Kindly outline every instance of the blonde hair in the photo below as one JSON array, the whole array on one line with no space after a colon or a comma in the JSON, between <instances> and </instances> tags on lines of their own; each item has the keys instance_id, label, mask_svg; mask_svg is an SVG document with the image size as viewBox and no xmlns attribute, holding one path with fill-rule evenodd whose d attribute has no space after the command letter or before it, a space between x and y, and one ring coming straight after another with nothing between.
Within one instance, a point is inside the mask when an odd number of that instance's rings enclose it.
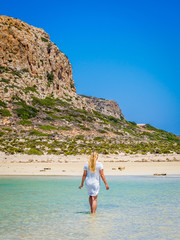
<instances>
[{"instance_id":1,"label":"blonde hair","mask_svg":"<svg viewBox=\"0 0 180 240\"><path fill-rule=\"evenodd\" d=\"M98 153L96 152L94 152L90 155L89 160L89 167L90 171L94 173L95 172L96 162L96 161L98 157Z\"/></svg>"}]
</instances>

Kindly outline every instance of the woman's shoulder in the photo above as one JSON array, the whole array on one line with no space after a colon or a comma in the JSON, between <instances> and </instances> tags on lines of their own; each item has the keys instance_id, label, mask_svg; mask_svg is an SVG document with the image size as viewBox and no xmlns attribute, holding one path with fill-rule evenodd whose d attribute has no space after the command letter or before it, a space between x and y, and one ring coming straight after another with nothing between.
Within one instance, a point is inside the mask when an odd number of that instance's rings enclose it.
<instances>
[{"instance_id":1,"label":"woman's shoulder","mask_svg":"<svg viewBox=\"0 0 180 240\"><path fill-rule=\"evenodd\" d=\"M103 166L102 162L98 161L96 161L96 164L97 166L102 168Z\"/></svg>"},{"instance_id":2,"label":"woman's shoulder","mask_svg":"<svg viewBox=\"0 0 180 240\"><path fill-rule=\"evenodd\" d=\"M84 170L88 170L88 162L85 162L84 166Z\"/></svg>"},{"instance_id":3,"label":"woman's shoulder","mask_svg":"<svg viewBox=\"0 0 180 240\"><path fill-rule=\"evenodd\" d=\"M102 162L98 161L95 162L98 164L102 164Z\"/></svg>"}]
</instances>

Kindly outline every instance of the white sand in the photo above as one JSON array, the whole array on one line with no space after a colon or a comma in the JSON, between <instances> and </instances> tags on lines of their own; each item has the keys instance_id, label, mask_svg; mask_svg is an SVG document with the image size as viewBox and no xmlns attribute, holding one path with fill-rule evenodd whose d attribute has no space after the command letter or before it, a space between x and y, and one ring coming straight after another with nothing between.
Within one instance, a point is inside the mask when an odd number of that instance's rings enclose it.
<instances>
[{"instance_id":1,"label":"white sand","mask_svg":"<svg viewBox=\"0 0 180 240\"><path fill-rule=\"evenodd\" d=\"M39 156L33 155L24 155L20 154L12 155L7 155L3 153L0 153L0 175L55 175L74 176L78 176L82 175L84 163L89 159L87 155L74 156L54 155L43 155ZM160 155L154 154L140 155L142 154L132 155L123 154L115 155L103 155L99 154L99 161L103 162L105 175L149 175L166 173L167 175L172 174L180 174L180 154L166 154Z\"/></svg>"}]
</instances>

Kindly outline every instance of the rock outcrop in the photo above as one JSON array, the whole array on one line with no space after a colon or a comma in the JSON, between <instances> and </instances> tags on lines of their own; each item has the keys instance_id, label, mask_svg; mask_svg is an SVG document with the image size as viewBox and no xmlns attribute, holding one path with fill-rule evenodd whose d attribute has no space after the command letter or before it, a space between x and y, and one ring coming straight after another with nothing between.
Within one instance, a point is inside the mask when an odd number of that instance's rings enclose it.
<instances>
[{"instance_id":1,"label":"rock outcrop","mask_svg":"<svg viewBox=\"0 0 180 240\"><path fill-rule=\"evenodd\" d=\"M124 118L118 105L115 101L98 99L93 97L89 98L77 95L72 74L72 68L69 60L64 53L61 52L55 44L50 41L49 36L44 30L29 25L21 20L5 16L0 16L0 77L1 75L0 84L0 99L4 101L8 104L11 100L13 96L17 96L25 101L30 105L32 101L32 96L40 98L44 98L48 96L51 96L55 98L71 98L72 104L76 107L90 111L95 110L107 115L113 116L117 118Z\"/></svg>"},{"instance_id":2,"label":"rock outcrop","mask_svg":"<svg viewBox=\"0 0 180 240\"><path fill-rule=\"evenodd\" d=\"M42 30L27 24L17 19L4 16L0 16L0 59L1 73L3 73L4 78L9 80L17 86L21 88L37 86L36 90L42 98L48 95L52 94L56 97L61 97L65 94L72 95L76 93L72 76L72 68L68 58L58 49L56 45L49 40L49 35ZM15 86L11 94L7 94L11 99L11 95L20 91Z\"/></svg>"},{"instance_id":3,"label":"rock outcrop","mask_svg":"<svg viewBox=\"0 0 180 240\"><path fill-rule=\"evenodd\" d=\"M81 98L87 103L87 107L103 114L107 115L111 115L117 118L124 118L124 117L116 101L104 99L94 97L90 97L82 95L81 94Z\"/></svg>"}]
</instances>

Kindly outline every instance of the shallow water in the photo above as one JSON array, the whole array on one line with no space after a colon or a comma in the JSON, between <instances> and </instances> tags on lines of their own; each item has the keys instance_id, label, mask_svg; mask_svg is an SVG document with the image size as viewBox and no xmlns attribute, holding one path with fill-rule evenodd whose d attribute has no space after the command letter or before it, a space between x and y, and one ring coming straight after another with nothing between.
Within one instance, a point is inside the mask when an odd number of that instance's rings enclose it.
<instances>
[{"instance_id":1,"label":"shallow water","mask_svg":"<svg viewBox=\"0 0 180 240\"><path fill-rule=\"evenodd\" d=\"M78 190L81 181L79 177L0 177L0 239L46 239L81 239L114 239L149 239L170 239L168 240L180 239L180 233L179 229L180 223L180 208L179 204L180 194L180 177L107 177L110 188L107 192L102 182L100 192L98 199L98 209L95 215L90 215L87 192L85 188Z\"/></svg>"}]
</instances>

